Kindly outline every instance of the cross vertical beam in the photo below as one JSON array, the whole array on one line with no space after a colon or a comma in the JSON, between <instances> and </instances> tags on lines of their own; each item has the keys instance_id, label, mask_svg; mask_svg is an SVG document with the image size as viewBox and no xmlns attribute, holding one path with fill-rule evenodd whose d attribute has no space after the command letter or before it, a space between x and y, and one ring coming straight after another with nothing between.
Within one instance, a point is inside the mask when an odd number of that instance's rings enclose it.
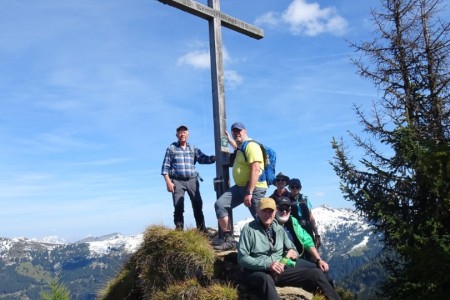
<instances>
[{"instance_id":1,"label":"cross vertical beam","mask_svg":"<svg viewBox=\"0 0 450 300\"><path fill-rule=\"evenodd\" d=\"M226 123L226 110L225 101L224 78L221 27L221 21L217 18L213 18L208 21L209 25L210 56L211 66L211 72L213 115L216 164L216 177L214 181L214 186L217 198L219 198L229 187L229 163L228 146L227 148L228 141L226 141L221 137L225 137ZM220 5L219 0L208 0L208 6L215 10L220 11Z\"/></svg>"},{"instance_id":2,"label":"cross vertical beam","mask_svg":"<svg viewBox=\"0 0 450 300\"><path fill-rule=\"evenodd\" d=\"M208 20L209 26L210 55L211 65L212 92L213 110L214 133L216 164L216 177L214 180L214 187L218 198L229 188L229 155L227 138L225 133L226 127L226 118L225 99L224 78L222 48L222 43L221 26L223 26L256 39L261 39L264 35L263 30L240 20L225 14L220 11L220 0L208 0L208 7L193 0L157 0L161 2L177 8L202 18Z\"/></svg>"}]
</instances>

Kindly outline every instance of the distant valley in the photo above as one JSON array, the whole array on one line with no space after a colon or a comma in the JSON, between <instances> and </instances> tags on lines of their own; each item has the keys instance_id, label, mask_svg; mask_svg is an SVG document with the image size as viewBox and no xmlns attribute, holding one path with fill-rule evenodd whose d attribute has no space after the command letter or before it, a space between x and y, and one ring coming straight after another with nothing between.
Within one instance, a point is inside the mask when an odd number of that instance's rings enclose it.
<instances>
[{"instance_id":1,"label":"distant valley","mask_svg":"<svg viewBox=\"0 0 450 300\"><path fill-rule=\"evenodd\" d=\"M124 236L118 233L105 236L85 239L75 243L63 243L53 240L37 240L22 238L0 238L0 299L40 299L39 294L50 278L58 276L60 280L70 291L73 299L95 299L97 293L109 280L115 276L122 266L138 248L143 238L142 234L134 236ZM326 206L321 206L313 209L322 239L321 256L329 262L331 269L330 273L337 285L343 286L358 294L360 299L364 299L364 295L369 295L374 292L377 283L383 273L378 261L383 244L379 241L381 237L372 233L370 225L361 217L349 209L336 209ZM244 222L238 222L235 227L237 233ZM373 274L377 274L374 279Z\"/></svg>"}]
</instances>

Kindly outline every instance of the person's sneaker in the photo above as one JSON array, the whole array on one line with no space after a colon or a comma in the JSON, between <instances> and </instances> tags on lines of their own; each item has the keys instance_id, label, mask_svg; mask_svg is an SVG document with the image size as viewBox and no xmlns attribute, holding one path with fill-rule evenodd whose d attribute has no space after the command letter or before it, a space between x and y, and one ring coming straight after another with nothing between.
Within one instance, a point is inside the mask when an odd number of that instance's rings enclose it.
<instances>
[{"instance_id":1,"label":"person's sneaker","mask_svg":"<svg viewBox=\"0 0 450 300\"><path fill-rule=\"evenodd\" d=\"M236 248L236 243L232 236L226 236L224 239L222 244L215 246L214 247L215 250L220 250L224 251L229 250L235 250Z\"/></svg>"}]
</instances>

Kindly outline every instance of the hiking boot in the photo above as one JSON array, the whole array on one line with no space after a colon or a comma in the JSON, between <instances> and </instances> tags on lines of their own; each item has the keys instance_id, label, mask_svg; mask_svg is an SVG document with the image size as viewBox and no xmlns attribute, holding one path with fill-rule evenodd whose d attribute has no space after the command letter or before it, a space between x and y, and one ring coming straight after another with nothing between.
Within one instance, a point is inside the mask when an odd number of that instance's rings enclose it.
<instances>
[{"instance_id":1,"label":"hiking boot","mask_svg":"<svg viewBox=\"0 0 450 300\"><path fill-rule=\"evenodd\" d=\"M223 238L219 238L218 237L214 238L211 242L212 246L219 246L223 244L224 243L224 239Z\"/></svg>"},{"instance_id":2,"label":"hiking boot","mask_svg":"<svg viewBox=\"0 0 450 300\"><path fill-rule=\"evenodd\" d=\"M200 224L202 225L197 225L197 230L202 233L206 233L207 235L208 231L204 224Z\"/></svg>"},{"instance_id":3,"label":"hiking boot","mask_svg":"<svg viewBox=\"0 0 450 300\"><path fill-rule=\"evenodd\" d=\"M184 225L183 223L176 223L176 225L175 230L179 231L183 231Z\"/></svg>"},{"instance_id":4,"label":"hiking boot","mask_svg":"<svg viewBox=\"0 0 450 300\"><path fill-rule=\"evenodd\" d=\"M221 245L214 246L215 251L216 250L220 250L224 251L229 250L236 250L236 243L234 239L231 235L228 235L224 237L223 243L219 244Z\"/></svg>"}]
</instances>

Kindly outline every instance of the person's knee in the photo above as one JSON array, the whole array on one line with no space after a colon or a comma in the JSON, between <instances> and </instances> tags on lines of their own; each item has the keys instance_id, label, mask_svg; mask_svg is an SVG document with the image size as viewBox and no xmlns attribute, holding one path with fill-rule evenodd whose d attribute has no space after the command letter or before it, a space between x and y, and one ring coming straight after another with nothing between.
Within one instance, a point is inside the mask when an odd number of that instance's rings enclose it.
<instances>
[{"instance_id":1,"label":"person's knee","mask_svg":"<svg viewBox=\"0 0 450 300\"><path fill-rule=\"evenodd\" d=\"M220 200L220 198L215 202L214 206L216 214L216 217L219 219L228 216L228 212L226 208L225 208L223 204Z\"/></svg>"},{"instance_id":2,"label":"person's knee","mask_svg":"<svg viewBox=\"0 0 450 300\"><path fill-rule=\"evenodd\" d=\"M274 281L273 277L269 274L265 273L263 278L263 282L267 284L274 285Z\"/></svg>"},{"instance_id":3,"label":"person's knee","mask_svg":"<svg viewBox=\"0 0 450 300\"><path fill-rule=\"evenodd\" d=\"M311 274L311 280L312 278L315 282L320 281L324 282L328 282L328 280L327 276L321 269L317 268L313 269L312 268L313 272Z\"/></svg>"},{"instance_id":4,"label":"person's knee","mask_svg":"<svg viewBox=\"0 0 450 300\"><path fill-rule=\"evenodd\" d=\"M273 278L271 275L263 272L259 272L257 275L257 276L252 275L248 277L247 278L248 285L258 288L275 285Z\"/></svg>"}]
</instances>

